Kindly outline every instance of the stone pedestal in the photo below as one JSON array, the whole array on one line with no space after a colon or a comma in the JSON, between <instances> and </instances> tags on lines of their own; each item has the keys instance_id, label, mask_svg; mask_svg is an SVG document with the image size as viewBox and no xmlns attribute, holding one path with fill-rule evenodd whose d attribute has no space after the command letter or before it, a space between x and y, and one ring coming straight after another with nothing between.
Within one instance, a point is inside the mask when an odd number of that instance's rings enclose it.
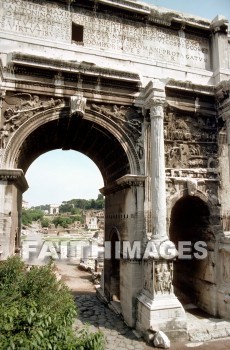
<instances>
[{"instance_id":1,"label":"stone pedestal","mask_svg":"<svg viewBox=\"0 0 230 350\"><path fill-rule=\"evenodd\" d=\"M173 292L172 279L172 261L164 261L166 260L155 261L151 259L146 260L148 261L144 261L144 269L145 273L144 280L144 288L140 296L138 296L137 322L136 327L144 336L147 341L150 341L153 333L160 330L167 334L171 338L187 338L187 324L185 312L181 304L174 294Z\"/></svg>"}]
</instances>

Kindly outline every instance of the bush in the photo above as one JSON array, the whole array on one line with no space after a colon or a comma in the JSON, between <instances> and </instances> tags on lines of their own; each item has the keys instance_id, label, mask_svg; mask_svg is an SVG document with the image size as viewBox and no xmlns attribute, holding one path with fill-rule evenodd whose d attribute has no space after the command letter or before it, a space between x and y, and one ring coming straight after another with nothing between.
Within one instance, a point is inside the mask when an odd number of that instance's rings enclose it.
<instances>
[{"instance_id":1,"label":"bush","mask_svg":"<svg viewBox=\"0 0 230 350\"><path fill-rule=\"evenodd\" d=\"M0 263L0 350L45 350L49 349L56 350L85 350L90 349L99 350L103 349L103 335L100 333L91 334L85 333L80 338L75 336L72 329L72 325L77 313L74 301L69 289L62 282L57 280L52 268L51 264L40 267L33 267L28 271L25 264L21 261L19 257L13 256L6 261Z\"/></svg>"},{"instance_id":2,"label":"bush","mask_svg":"<svg viewBox=\"0 0 230 350\"><path fill-rule=\"evenodd\" d=\"M41 221L41 226L42 228L47 227L47 229L50 225L50 222L48 218L42 218Z\"/></svg>"},{"instance_id":3,"label":"bush","mask_svg":"<svg viewBox=\"0 0 230 350\"><path fill-rule=\"evenodd\" d=\"M43 218L44 213L40 210L24 209L22 209L22 224L27 226L31 224L32 224L33 221L36 221Z\"/></svg>"}]
</instances>

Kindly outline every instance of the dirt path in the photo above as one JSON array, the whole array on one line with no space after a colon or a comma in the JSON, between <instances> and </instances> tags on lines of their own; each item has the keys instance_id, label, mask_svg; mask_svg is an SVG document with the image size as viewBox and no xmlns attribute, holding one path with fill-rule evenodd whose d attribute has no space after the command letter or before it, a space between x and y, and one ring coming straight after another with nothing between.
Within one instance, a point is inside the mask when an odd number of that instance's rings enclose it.
<instances>
[{"instance_id":1,"label":"dirt path","mask_svg":"<svg viewBox=\"0 0 230 350\"><path fill-rule=\"evenodd\" d=\"M92 282L91 283L92 279L91 273L87 272L88 271L81 270L74 264L63 262L57 261L59 262L55 262L59 275L60 274L62 279L72 291L75 295L90 295L95 294L95 288Z\"/></svg>"}]
</instances>

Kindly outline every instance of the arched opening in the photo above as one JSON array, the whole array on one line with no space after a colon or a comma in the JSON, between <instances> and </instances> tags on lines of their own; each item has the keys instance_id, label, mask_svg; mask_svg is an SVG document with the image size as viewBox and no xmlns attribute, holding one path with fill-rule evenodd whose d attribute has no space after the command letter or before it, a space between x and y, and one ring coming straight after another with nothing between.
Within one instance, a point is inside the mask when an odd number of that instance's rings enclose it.
<instances>
[{"instance_id":1,"label":"arched opening","mask_svg":"<svg viewBox=\"0 0 230 350\"><path fill-rule=\"evenodd\" d=\"M66 116L45 123L35 129L34 131L30 132L21 145L15 160L16 162L15 167L22 169L25 173L32 162L38 157L46 152L57 149L78 151L87 156L96 164L102 174L105 185L127 174L131 173L130 163L127 154L122 145L122 142L107 129L100 125L92 121L75 116L70 119Z\"/></svg>"},{"instance_id":2,"label":"arched opening","mask_svg":"<svg viewBox=\"0 0 230 350\"><path fill-rule=\"evenodd\" d=\"M201 251L199 242L203 241L205 246L208 237L208 233L210 233L210 212L206 203L197 196L186 196L178 200L172 209L171 216L171 220L169 232L170 234L170 238L176 246L179 252L179 257L174 263L174 273L173 284L175 293L184 305L191 303L200 306L202 305L202 291L204 280L204 259L207 259L207 252L206 247Z\"/></svg>"},{"instance_id":3,"label":"arched opening","mask_svg":"<svg viewBox=\"0 0 230 350\"><path fill-rule=\"evenodd\" d=\"M110 273L110 299L114 301L119 301L120 299L120 250L119 248L120 242L117 231L115 230L114 229L111 235L111 252Z\"/></svg>"},{"instance_id":4,"label":"arched opening","mask_svg":"<svg viewBox=\"0 0 230 350\"><path fill-rule=\"evenodd\" d=\"M140 162L135 145L136 140L132 133L128 133L121 123L117 123L111 115L103 115L103 113L91 110L89 105L84 116L70 115L69 107L62 107L36 114L23 124L23 128L18 128L9 141L4 155L3 162L5 168L21 169L25 175L31 164L41 155L54 150L77 151L89 157L96 165L100 171L103 179L104 185L103 193L105 197L105 234L106 240L112 241L113 251L111 260L105 263L104 274L104 293L109 300L116 299L121 301L121 308L125 307L129 324L133 324L134 296L135 292L128 278L125 282L120 280L120 262L115 256L115 243L120 240L132 238L133 232L130 225L125 225L125 219L130 219L129 210L131 203L134 211L142 207L143 187L138 186L139 182L134 181L136 175L141 175L141 169ZM112 227L119 227L119 234L111 236ZM127 306L127 289L131 296L131 301ZM130 265L122 267L127 274ZM125 291L120 287L121 281L124 287ZM20 212L20 203L16 209ZM132 268L131 277L135 274ZM140 196L136 196L136 192L140 192ZM15 227L19 222L15 220ZM11 201L13 207L14 199ZM125 127L129 127L126 122ZM134 202L134 198L139 200ZM135 217L131 222L135 222Z\"/></svg>"},{"instance_id":5,"label":"arched opening","mask_svg":"<svg viewBox=\"0 0 230 350\"><path fill-rule=\"evenodd\" d=\"M97 224L93 231L87 228L87 218L91 215L97 219L97 214L105 211L103 206L99 208L99 199L98 201L99 190L103 185L103 179L99 170L93 161L81 153L74 151L70 151L54 150L46 153L37 158L30 166L25 174L30 188L23 194L30 207L27 213L24 209L22 219L33 214L34 216L33 222L22 220L23 226L22 257L29 263L43 264L49 260L49 253L54 253L53 257L57 263L65 264L71 262L77 265L82 261L86 261L86 267L95 267L97 255L100 251L104 234L104 226L101 230ZM30 237L33 237L37 248L35 254L28 254L24 251L29 243ZM92 241L96 230L100 231L100 239L94 240L92 248ZM88 254L83 254L87 250Z\"/></svg>"}]
</instances>

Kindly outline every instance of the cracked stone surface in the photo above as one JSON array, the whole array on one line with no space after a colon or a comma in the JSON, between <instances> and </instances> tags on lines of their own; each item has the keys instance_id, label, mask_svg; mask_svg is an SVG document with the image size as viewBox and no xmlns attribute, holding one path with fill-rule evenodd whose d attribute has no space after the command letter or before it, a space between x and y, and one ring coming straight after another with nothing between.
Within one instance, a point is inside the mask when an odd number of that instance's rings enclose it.
<instances>
[{"instance_id":1,"label":"cracked stone surface","mask_svg":"<svg viewBox=\"0 0 230 350\"><path fill-rule=\"evenodd\" d=\"M99 300L96 296L88 295L79 295L75 298L79 313L78 318L75 322L75 328L81 328L85 324L89 324L89 329L92 331L96 331L99 329L104 333L106 342L105 350L111 350L115 349L124 350L145 350L145 343L141 340L137 339L132 330L125 324L120 316L116 314L105 305L99 301Z\"/></svg>"}]
</instances>

